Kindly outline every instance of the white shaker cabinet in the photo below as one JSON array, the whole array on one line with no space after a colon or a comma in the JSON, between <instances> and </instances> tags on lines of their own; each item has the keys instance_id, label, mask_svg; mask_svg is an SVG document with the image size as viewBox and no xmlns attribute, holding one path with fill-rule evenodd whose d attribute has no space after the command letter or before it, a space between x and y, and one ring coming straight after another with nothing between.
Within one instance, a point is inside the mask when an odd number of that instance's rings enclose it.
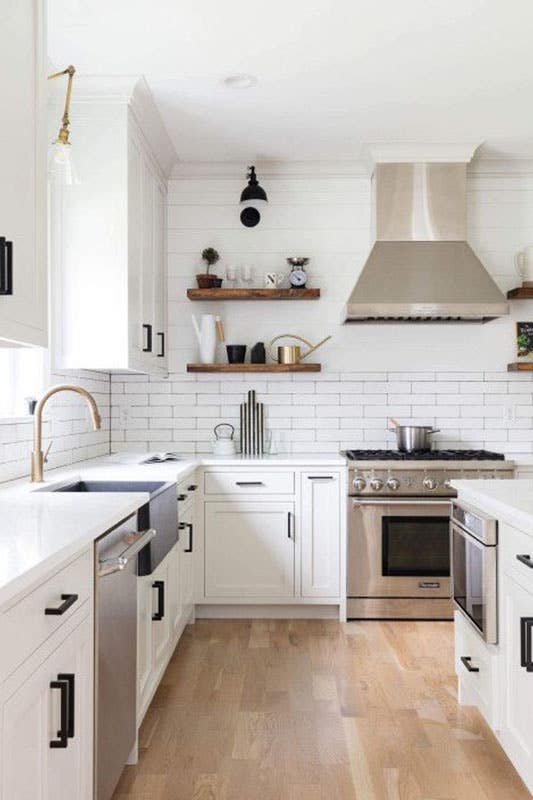
<instances>
[{"instance_id":1,"label":"white shaker cabinet","mask_svg":"<svg viewBox=\"0 0 533 800\"><path fill-rule=\"evenodd\" d=\"M138 716L143 717L159 682L168 660L168 651L171 638L171 618L172 614L168 601L175 591L174 583L177 587L178 576L168 569L175 565L176 547L174 547L152 574L138 578L138 596L137 609L138 615L137 648Z\"/></svg>"},{"instance_id":2,"label":"white shaker cabinet","mask_svg":"<svg viewBox=\"0 0 533 800\"><path fill-rule=\"evenodd\" d=\"M500 607L502 618L502 649L501 722L500 738L504 748L530 790L533 790L533 579L530 590L508 574L504 574L502 581L502 595Z\"/></svg>"},{"instance_id":3,"label":"white shaker cabinet","mask_svg":"<svg viewBox=\"0 0 533 800\"><path fill-rule=\"evenodd\" d=\"M308 472L303 472L301 476L301 505L302 551L301 560L302 582L302 597L338 597L340 585L340 531L341 509L340 475L331 471L315 470Z\"/></svg>"},{"instance_id":4,"label":"white shaker cabinet","mask_svg":"<svg viewBox=\"0 0 533 800\"><path fill-rule=\"evenodd\" d=\"M0 318L0 342L47 346L46 219L46 162L47 146L45 133L44 94L43 88L46 77L46 68L44 56L43 6L40 0L3 0L0 4L0 29L2 33L2 45L0 49L0 96L3 120L0 131ZM11 263L12 286L10 294L7 273Z\"/></svg>"},{"instance_id":5,"label":"white shaker cabinet","mask_svg":"<svg viewBox=\"0 0 533 800\"><path fill-rule=\"evenodd\" d=\"M167 369L166 288L166 210L167 180L175 155L145 82L124 83L125 79L86 79L80 76L76 83L72 104L73 151L80 180L79 185L56 190L52 205L52 306L54 313L54 366L58 368L118 370L165 374Z\"/></svg>"},{"instance_id":6,"label":"white shaker cabinet","mask_svg":"<svg viewBox=\"0 0 533 800\"><path fill-rule=\"evenodd\" d=\"M205 502L205 597L210 598L267 598L290 598L295 594L294 502L253 502L237 501L233 502Z\"/></svg>"},{"instance_id":7,"label":"white shaker cabinet","mask_svg":"<svg viewBox=\"0 0 533 800\"><path fill-rule=\"evenodd\" d=\"M55 649L49 648L42 661L34 657L23 663L5 682L2 688L0 750L1 800L91 800L93 780L93 650L92 617L87 616ZM71 712L68 727L61 717L62 707ZM64 626L72 627L72 620Z\"/></svg>"}]
</instances>

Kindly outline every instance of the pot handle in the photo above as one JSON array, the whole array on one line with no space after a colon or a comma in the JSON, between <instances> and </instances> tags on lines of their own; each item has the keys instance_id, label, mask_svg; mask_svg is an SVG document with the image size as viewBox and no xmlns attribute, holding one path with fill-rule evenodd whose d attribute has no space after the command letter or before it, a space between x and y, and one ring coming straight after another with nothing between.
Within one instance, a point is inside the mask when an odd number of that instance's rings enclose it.
<instances>
[{"instance_id":1,"label":"pot handle","mask_svg":"<svg viewBox=\"0 0 533 800\"><path fill-rule=\"evenodd\" d=\"M219 428L229 428L231 429L230 440L233 440L234 432L235 434L235 429L233 425L229 423L220 423L215 426L213 431L215 436L216 440L219 440L219 436L217 432Z\"/></svg>"},{"instance_id":2,"label":"pot handle","mask_svg":"<svg viewBox=\"0 0 533 800\"><path fill-rule=\"evenodd\" d=\"M429 434L433 434L441 431L441 429L432 429L428 431Z\"/></svg>"}]
</instances>

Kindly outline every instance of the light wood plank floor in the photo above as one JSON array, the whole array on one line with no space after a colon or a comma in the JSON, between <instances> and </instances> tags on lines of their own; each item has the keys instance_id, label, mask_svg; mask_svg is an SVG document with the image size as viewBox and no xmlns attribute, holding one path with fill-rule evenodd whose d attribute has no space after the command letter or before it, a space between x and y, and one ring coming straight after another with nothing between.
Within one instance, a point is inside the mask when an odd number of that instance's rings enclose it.
<instances>
[{"instance_id":1,"label":"light wood plank floor","mask_svg":"<svg viewBox=\"0 0 533 800\"><path fill-rule=\"evenodd\" d=\"M141 729L139 765L126 768L113 800L361 800L525 800L531 798L486 724L474 708L457 706L454 670L452 623L378 622L354 622L343 625L329 621L200 621L186 630Z\"/></svg>"}]
</instances>

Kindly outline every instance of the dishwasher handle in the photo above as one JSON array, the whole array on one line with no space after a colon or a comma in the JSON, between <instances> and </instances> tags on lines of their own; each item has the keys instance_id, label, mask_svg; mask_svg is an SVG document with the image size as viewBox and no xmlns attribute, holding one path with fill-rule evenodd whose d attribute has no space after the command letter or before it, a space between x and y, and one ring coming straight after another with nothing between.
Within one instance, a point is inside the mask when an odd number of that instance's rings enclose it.
<instances>
[{"instance_id":1,"label":"dishwasher handle","mask_svg":"<svg viewBox=\"0 0 533 800\"><path fill-rule=\"evenodd\" d=\"M124 570L130 560L140 552L156 535L156 529L150 528L137 534L137 538L118 556L113 558L100 560L98 564L98 577L101 578L115 573Z\"/></svg>"}]
</instances>

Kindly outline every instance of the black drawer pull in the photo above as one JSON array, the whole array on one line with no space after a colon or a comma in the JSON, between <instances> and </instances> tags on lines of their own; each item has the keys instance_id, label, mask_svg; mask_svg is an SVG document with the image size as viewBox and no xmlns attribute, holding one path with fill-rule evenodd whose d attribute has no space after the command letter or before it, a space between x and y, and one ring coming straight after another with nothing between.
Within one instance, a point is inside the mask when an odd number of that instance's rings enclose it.
<instances>
[{"instance_id":1,"label":"black drawer pull","mask_svg":"<svg viewBox=\"0 0 533 800\"><path fill-rule=\"evenodd\" d=\"M521 666L525 668L527 672L533 672L532 638L533 621L533 617L521 617L520 622Z\"/></svg>"},{"instance_id":2,"label":"black drawer pull","mask_svg":"<svg viewBox=\"0 0 533 800\"><path fill-rule=\"evenodd\" d=\"M323 480L327 481L335 479L333 478L335 477L330 475L326 476L319 476L321 475L315 476L312 475L307 477L310 480Z\"/></svg>"},{"instance_id":3,"label":"black drawer pull","mask_svg":"<svg viewBox=\"0 0 533 800\"><path fill-rule=\"evenodd\" d=\"M476 673L479 672L479 668L471 665L471 657L461 657L460 659L463 664L468 671L472 673Z\"/></svg>"},{"instance_id":4,"label":"black drawer pull","mask_svg":"<svg viewBox=\"0 0 533 800\"><path fill-rule=\"evenodd\" d=\"M528 567L533 569L533 561L532 557L528 554L519 554L515 556L517 560Z\"/></svg>"},{"instance_id":5,"label":"black drawer pull","mask_svg":"<svg viewBox=\"0 0 533 800\"><path fill-rule=\"evenodd\" d=\"M4 296L13 294L13 242L8 240L4 237L0 237L0 295Z\"/></svg>"},{"instance_id":6,"label":"black drawer pull","mask_svg":"<svg viewBox=\"0 0 533 800\"><path fill-rule=\"evenodd\" d=\"M165 355L165 333L163 332L158 332L157 335L160 339L160 351L157 355L159 356L157 357L164 357Z\"/></svg>"},{"instance_id":7,"label":"black drawer pull","mask_svg":"<svg viewBox=\"0 0 533 800\"><path fill-rule=\"evenodd\" d=\"M193 552L193 524L191 523L182 523L185 525L189 528L189 546L182 552L191 553Z\"/></svg>"},{"instance_id":8,"label":"black drawer pull","mask_svg":"<svg viewBox=\"0 0 533 800\"><path fill-rule=\"evenodd\" d=\"M68 683L68 713L67 734L68 738L74 738L75 734L75 675L72 673L62 673L57 676L58 680Z\"/></svg>"},{"instance_id":9,"label":"black drawer pull","mask_svg":"<svg viewBox=\"0 0 533 800\"><path fill-rule=\"evenodd\" d=\"M189 485L187 488L188 491L195 491L197 489L197 485Z\"/></svg>"},{"instance_id":10,"label":"black drawer pull","mask_svg":"<svg viewBox=\"0 0 533 800\"><path fill-rule=\"evenodd\" d=\"M157 580L152 583L152 588L157 589L158 595L158 607L156 612L152 616L152 621L159 621L163 619L165 615L165 590L164 581L160 580Z\"/></svg>"},{"instance_id":11,"label":"black drawer pull","mask_svg":"<svg viewBox=\"0 0 533 800\"><path fill-rule=\"evenodd\" d=\"M181 502L185 500L186 500L188 495L181 493L183 494L178 494L177 499L177 500Z\"/></svg>"},{"instance_id":12,"label":"black drawer pull","mask_svg":"<svg viewBox=\"0 0 533 800\"><path fill-rule=\"evenodd\" d=\"M264 486L264 482L258 481L236 481L236 485L239 486Z\"/></svg>"},{"instance_id":13,"label":"black drawer pull","mask_svg":"<svg viewBox=\"0 0 533 800\"><path fill-rule=\"evenodd\" d=\"M59 748L67 748L68 744L68 729L69 725L68 712L68 706L69 682L65 680L59 680L59 674L58 679L50 682L50 689L59 689L60 693L60 728L57 733L58 738L49 742L50 748L54 749Z\"/></svg>"},{"instance_id":14,"label":"black drawer pull","mask_svg":"<svg viewBox=\"0 0 533 800\"><path fill-rule=\"evenodd\" d=\"M151 353L152 351L152 324L142 324L143 331L146 331L146 346L142 348L142 352L146 352Z\"/></svg>"},{"instance_id":15,"label":"black drawer pull","mask_svg":"<svg viewBox=\"0 0 533 800\"><path fill-rule=\"evenodd\" d=\"M59 607L55 608L45 608L45 615L61 615L65 613L78 599L78 594L61 594L61 600L63 601Z\"/></svg>"}]
</instances>

